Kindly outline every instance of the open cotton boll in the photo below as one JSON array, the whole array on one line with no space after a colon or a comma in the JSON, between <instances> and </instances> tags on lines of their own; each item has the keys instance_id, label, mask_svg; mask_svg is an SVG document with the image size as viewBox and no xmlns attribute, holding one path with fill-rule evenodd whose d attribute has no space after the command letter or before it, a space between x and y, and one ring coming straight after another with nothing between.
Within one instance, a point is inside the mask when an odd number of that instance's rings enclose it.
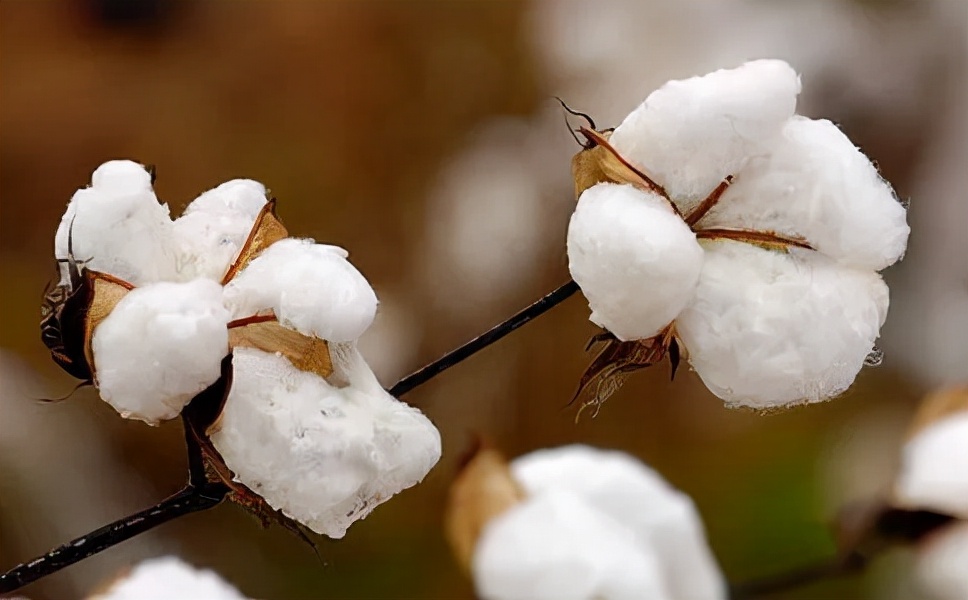
<instances>
[{"instance_id":1,"label":"open cotton boll","mask_svg":"<svg viewBox=\"0 0 968 600\"><path fill-rule=\"evenodd\" d=\"M642 547L628 530L573 493L560 491L540 494L526 499L492 520L484 527L472 559L472 570L478 595L486 600L630 600L675 598L664 587L655 555L647 548Z\"/></svg>"},{"instance_id":2,"label":"open cotton boll","mask_svg":"<svg viewBox=\"0 0 968 600\"><path fill-rule=\"evenodd\" d=\"M795 116L785 124L782 135L768 155L753 157L710 213L700 221L700 227L727 227L763 230L802 236L817 250L850 266L878 271L894 263L904 254L910 229L906 222L906 211L896 198L890 184L883 179L869 159L831 122Z\"/></svg>"},{"instance_id":3,"label":"open cotton boll","mask_svg":"<svg viewBox=\"0 0 968 600\"><path fill-rule=\"evenodd\" d=\"M190 400L220 377L220 363L228 351L228 312L221 303L221 286L204 278L185 283L159 282L136 288L126 294L94 332L92 343L97 386L103 399L114 407L123 417L141 420L153 424L175 417Z\"/></svg>"},{"instance_id":4,"label":"open cotton boll","mask_svg":"<svg viewBox=\"0 0 968 600\"><path fill-rule=\"evenodd\" d=\"M610 143L622 156L642 169L664 187L685 213L712 191L727 175L734 175L741 169L749 156L763 153L786 120L794 114L800 83L797 74L787 63L779 60L756 60L734 69L716 71L705 76L669 82L654 92L617 127L610 138Z\"/></svg>"},{"instance_id":5,"label":"open cotton boll","mask_svg":"<svg viewBox=\"0 0 968 600\"><path fill-rule=\"evenodd\" d=\"M289 238L276 242L263 252L224 287L224 302L237 319L271 308L281 323L301 333L336 342L357 340L374 320L377 304L375 293L361 273L346 259L348 253L340 247L316 244L312 241Z\"/></svg>"},{"instance_id":6,"label":"open cotton boll","mask_svg":"<svg viewBox=\"0 0 968 600\"><path fill-rule=\"evenodd\" d=\"M703 252L692 232L667 202L656 194L642 191L630 185L600 183L584 191L581 195L568 229L567 248L571 275L581 288L592 310L590 319L622 340L644 339L655 335L673 320L692 299L702 266Z\"/></svg>"},{"instance_id":7,"label":"open cotton boll","mask_svg":"<svg viewBox=\"0 0 968 600\"><path fill-rule=\"evenodd\" d=\"M930 510L968 519L968 411L960 411L928 425L905 444L902 454L902 465L895 489L895 498L900 505L915 509Z\"/></svg>"},{"instance_id":8,"label":"open cotton boll","mask_svg":"<svg viewBox=\"0 0 968 600\"><path fill-rule=\"evenodd\" d=\"M628 454L580 445L535 451L511 462L512 475L530 496L565 491L575 494L634 533L640 544L657 550L657 560L665 585L672 597L705 600L726 598L726 586L724 578L708 546L701 519L691 499L668 484L659 474Z\"/></svg>"},{"instance_id":9,"label":"open cotton boll","mask_svg":"<svg viewBox=\"0 0 968 600\"><path fill-rule=\"evenodd\" d=\"M689 361L709 389L729 405L764 409L826 400L848 389L873 346L888 311L888 289L878 274L850 269L815 252L792 250L788 253L763 249L746 243L730 241L705 241L706 255L694 303L677 318L678 332L688 352Z\"/></svg>"},{"instance_id":10,"label":"open cotton boll","mask_svg":"<svg viewBox=\"0 0 968 600\"><path fill-rule=\"evenodd\" d=\"M935 600L963 600L968 597L968 522L956 522L929 537L918 551L916 566L916 571L921 584Z\"/></svg>"},{"instance_id":11,"label":"open cotton boll","mask_svg":"<svg viewBox=\"0 0 968 600\"><path fill-rule=\"evenodd\" d=\"M316 532L340 539L352 523L367 516L376 506L423 479L440 457L441 448L438 430L420 411L394 399L377 385L334 387L315 374L298 370L286 358L254 349L236 348L233 352L233 380L220 421L210 438L235 477L277 509ZM377 380L369 373L348 373L350 382ZM366 368L356 353L356 369Z\"/></svg>"},{"instance_id":12,"label":"open cotton boll","mask_svg":"<svg viewBox=\"0 0 968 600\"><path fill-rule=\"evenodd\" d=\"M104 591L88 597L89 600L245 600L244 596L212 571L197 569L177 558L169 556L146 560L137 565L127 574L119 579Z\"/></svg>"},{"instance_id":13,"label":"open cotton boll","mask_svg":"<svg viewBox=\"0 0 968 600\"><path fill-rule=\"evenodd\" d=\"M174 275L174 258L170 247L172 226L167 205L160 204L152 190L150 174L139 164L131 161L110 161L98 168L92 177L93 186L76 191L72 198L55 235L55 256L59 259L67 259L71 247L75 259L90 269L107 273L136 285L158 280L169 279ZM66 279L67 265L62 263L62 281Z\"/></svg>"}]
</instances>

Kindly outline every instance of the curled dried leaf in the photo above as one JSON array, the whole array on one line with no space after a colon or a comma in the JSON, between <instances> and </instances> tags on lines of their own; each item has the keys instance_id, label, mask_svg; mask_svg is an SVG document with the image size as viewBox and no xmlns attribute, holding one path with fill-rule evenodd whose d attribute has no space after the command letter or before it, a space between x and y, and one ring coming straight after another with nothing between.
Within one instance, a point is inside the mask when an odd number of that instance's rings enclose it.
<instances>
[{"instance_id":1,"label":"curled dried leaf","mask_svg":"<svg viewBox=\"0 0 968 600\"><path fill-rule=\"evenodd\" d=\"M445 517L445 532L460 566L469 570L475 547L483 529L488 522L521 501L526 496L523 490L513 478L507 462L501 453L491 448L484 447L478 450L468 462L451 486Z\"/></svg>"}]
</instances>

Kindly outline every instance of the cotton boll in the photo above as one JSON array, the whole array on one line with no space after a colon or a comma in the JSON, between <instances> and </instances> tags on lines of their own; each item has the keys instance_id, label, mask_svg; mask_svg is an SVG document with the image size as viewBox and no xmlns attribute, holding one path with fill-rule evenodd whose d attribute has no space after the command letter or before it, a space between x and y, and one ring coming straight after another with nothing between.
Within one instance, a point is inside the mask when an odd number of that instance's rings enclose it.
<instances>
[{"instance_id":1,"label":"cotton boll","mask_svg":"<svg viewBox=\"0 0 968 600\"><path fill-rule=\"evenodd\" d=\"M141 165L130 161L110 161L97 169L92 177L93 185L77 191L72 198L55 235L55 257L65 261L72 247L74 259L91 269L108 273L136 285L152 281L170 279L174 273L174 260L170 245L172 225L167 205L160 204L151 188L150 176ZM62 266L62 281L66 281L67 264Z\"/></svg>"},{"instance_id":2,"label":"cotton boll","mask_svg":"<svg viewBox=\"0 0 968 600\"><path fill-rule=\"evenodd\" d=\"M580 444L532 452L513 461L511 467L514 478L531 495L565 491L575 494L634 533L640 545L657 549L657 559L664 583L673 598L713 599L726 597L725 581L708 546L702 522L691 499L671 486L656 472L626 453L597 449Z\"/></svg>"},{"instance_id":3,"label":"cotton boll","mask_svg":"<svg viewBox=\"0 0 968 600\"><path fill-rule=\"evenodd\" d=\"M761 409L826 400L846 390L854 380L879 333L888 309L888 290L878 274L846 268L812 251L791 250L789 254L734 241L711 241L704 244L707 252L694 303L677 318L678 331L686 348L690 363L710 390L731 406L744 406Z\"/></svg>"},{"instance_id":4,"label":"cotton boll","mask_svg":"<svg viewBox=\"0 0 968 600\"><path fill-rule=\"evenodd\" d=\"M968 522L958 522L946 527L926 540L918 552L916 567L918 578L926 590L937 600L963 600L968 597Z\"/></svg>"},{"instance_id":5,"label":"cotton boll","mask_svg":"<svg viewBox=\"0 0 968 600\"><path fill-rule=\"evenodd\" d=\"M197 569L175 557L162 557L144 561L104 591L90 596L87 600L171 600L176 598L180 600L245 600L244 596L223 580L214 571Z\"/></svg>"},{"instance_id":6,"label":"cotton boll","mask_svg":"<svg viewBox=\"0 0 968 600\"><path fill-rule=\"evenodd\" d=\"M317 532L340 539L352 523L365 517L378 505L399 492L418 483L439 459L441 450L439 432L420 411L392 398L377 385L371 373L349 373L347 378L363 386L334 387L317 375L299 370L281 356L247 348L233 350L233 382L217 429L210 439L238 480L264 498L270 505ZM366 366L357 362L355 370Z\"/></svg>"},{"instance_id":7,"label":"cotton boll","mask_svg":"<svg viewBox=\"0 0 968 600\"><path fill-rule=\"evenodd\" d=\"M779 60L757 60L729 70L720 70L701 77L669 82L654 92L616 128L609 141L624 158L642 169L667 190L683 212L687 212L713 190L726 176L738 173L750 156L764 153L787 119L794 114L800 83L797 74L787 63Z\"/></svg>"},{"instance_id":8,"label":"cotton boll","mask_svg":"<svg viewBox=\"0 0 968 600\"><path fill-rule=\"evenodd\" d=\"M629 600L674 598L664 587L655 556L650 550L639 545L632 534L619 523L602 514L581 498L568 492L553 492L531 497L492 520L483 530L472 560L472 569L478 594L487 600Z\"/></svg>"},{"instance_id":9,"label":"cotton boll","mask_svg":"<svg viewBox=\"0 0 968 600\"><path fill-rule=\"evenodd\" d=\"M666 201L655 194L642 191L632 186L603 183L592 187L582 193L568 229L567 248L571 275L581 288L592 310L590 319L623 340L641 339L653 336L672 321L692 299L702 265L703 252L694 235Z\"/></svg>"},{"instance_id":10,"label":"cotton boll","mask_svg":"<svg viewBox=\"0 0 968 600\"><path fill-rule=\"evenodd\" d=\"M246 317L266 309L272 309L281 323L304 334L332 341L349 341L357 339L373 321L377 304L375 293L361 273L345 258L349 255L341 248L290 238L276 242L257 257L224 288L225 303L236 318Z\"/></svg>"},{"instance_id":11,"label":"cotton boll","mask_svg":"<svg viewBox=\"0 0 968 600\"><path fill-rule=\"evenodd\" d=\"M916 509L931 510L968 519L968 411L961 411L937 421L919 432L905 445L902 455L902 465L895 489L895 498L900 505Z\"/></svg>"},{"instance_id":12,"label":"cotton boll","mask_svg":"<svg viewBox=\"0 0 968 600\"><path fill-rule=\"evenodd\" d=\"M208 279L198 279L187 283L155 283L136 288L124 296L105 320L95 329L92 342L97 386L103 399L114 407L123 417L141 420L153 424L175 417L190 400L220 377L220 363L228 351L227 325L229 313L221 304L221 287Z\"/></svg>"},{"instance_id":13,"label":"cotton boll","mask_svg":"<svg viewBox=\"0 0 968 600\"><path fill-rule=\"evenodd\" d=\"M891 186L879 174L868 158L831 122L795 116L785 124L782 135L768 155L754 157L722 197L717 205L700 223L700 227L726 227L768 230L805 237L813 247L847 265L862 269L880 270L894 263L904 254L910 229L906 222L906 211L897 200Z\"/></svg>"}]
</instances>

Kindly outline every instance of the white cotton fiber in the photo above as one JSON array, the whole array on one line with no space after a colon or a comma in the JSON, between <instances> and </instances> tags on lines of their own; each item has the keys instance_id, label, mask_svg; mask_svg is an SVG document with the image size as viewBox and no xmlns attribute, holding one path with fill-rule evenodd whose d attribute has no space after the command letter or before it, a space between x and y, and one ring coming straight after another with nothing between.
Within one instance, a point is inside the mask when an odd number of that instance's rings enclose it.
<instances>
[{"instance_id":1,"label":"white cotton fiber","mask_svg":"<svg viewBox=\"0 0 968 600\"><path fill-rule=\"evenodd\" d=\"M421 480L441 456L439 431L420 411L394 399L381 388L354 348L339 350L334 362L351 384L342 388L334 387L315 374L298 370L282 356L246 348L233 350L233 381L218 428L210 439L238 480L264 498L269 504L318 533L340 539L352 523L367 516L376 506Z\"/></svg>"},{"instance_id":2,"label":"white cotton fiber","mask_svg":"<svg viewBox=\"0 0 968 600\"><path fill-rule=\"evenodd\" d=\"M585 500L567 491L559 491L532 496L495 518L484 527L472 559L472 569L478 595L485 600L657 600L676 598L665 589L654 552L638 544L634 535L620 523L601 513Z\"/></svg>"},{"instance_id":3,"label":"white cotton fiber","mask_svg":"<svg viewBox=\"0 0 968 600\"><path fill-rule=\"evenodd\" d=\"M591 320L623 340L643 339L655 335L673 320L693 297L702 264L703 253L694 235L663 198L628 185L600 183L582 192L568 229L567 248L571 275L581 288L592 310Z\"/></svg>"},{"instance_id":4,"label":"white cotton fiber","mask_svg":"<svg viewBox=\"0 0 968 600\"><path fill-rule=\"evenodd\" d=\"M250 263L244 270L225 286L224 301L237 319L271 308L281 323L304 334L332 341L349 341L357 339L373 321L377 304L375 293L361 273L346 259L348 255L344 249L333 246L316 244L311 241L288 238L273 244Z\"/></svg>"},{"instance_id":5,"label":"white cotton fiber","mask_svg":"<svg viewBox=\"0 0 968 600\"><path fill-rule=\"evenodd\" d=\"M214 571L197 569L175 557L162 557L144 561L137 565L127 574L104 591L90 596L88 600L244 600L244 596L223 580Z\"/></svg>"},{"instance_id":6,"label":"white cotton fiber","mask_svg":"<svg viewBox=\"0 0 968 600\"><path fill-rule=\"evenodd\" d=\"M701 77L669 82L654 92L616 128L610 139L611 144L625 158L644 171L665 188L685 213L707 195L728 175L736 175L750 156L761 154L779 132L784 121L794 114L800 83L797 74L787 63L779 60L757 60L729 70L720 70Z\"/></svg>"},{"instance_id":7,"label":"white cotton fiber","mask_svg":"<svg viewBox=\"0 0 968 600\"><path fill-rule=\"evenodd\" d=\"M735 241L705 241L706 256L694 303L677 318L678 332L688 352L689 361L710 390L731 405L763 409L826 400L846 390L852 383L877 338L888 309L888 290L878 274L850 269L814 252L791 250L789 254Z\"/></svg>"},{"instance_id":8,"label":"white cotton fiber","mask_svg":"<svg viewBox=\"0 0 968 600\"><path fill-rule=\"evenodd\" d=\"M240 179L230 181L204 193L186 207L184 214L174 222L174 240L179 278L183 280L202 277L220 281L237 256L252 230L256 218L266 203L265 188L258 182Z\"/></svg>"},{"instance_id":9,"label":"white cotton fiber","mask_svg":"<svg viewBox=\"0 0 968 600\"><path fill-rule=\"evenodd\" d=\"M77 191L73 196L55 235L55 256L59 259L68 259L69 239L74 258L89 269L105 272L136 285L171 278L175 268L173 252L171 248L172 226L167 205L160 204L152 189L150 175L139 163L118 160L104 163L92 175L92 186ZM66 275L67 265L62 263L62 277Z\"/></svg>"},{"instance_id":10,"label":"white cotton fiber","mask_svg":"<svg viewBox=\"0 0 968 600\"><path fill-rule=\"evenodd\" d=\"M518 458L511 463L513 477L529 495L565 491L576 495L632 532L640 545L655 549L660 572L672 598L721 599L726 597L725 581L709 548L701 519L691 499L668 484L659 474L628 454L581 445L570 446L536 451Z\"/></svg>"},{"instance_id":11,"label":"white cotton fiber","mask_svg":"<svg viewBox=\"0 0 968 600\"><path fill-rule=\"evenodd\" d=\"M968 522L961 521L952 524L933 534L923 542L918 550L916 561L916 572L923 587L930 593L930 597L936 600L963 600L968 597Z\"/></svg>"},{"instance_id":12,"label":"white cotton fiber","mask_svg":"<svg viewBox=\"0 0 968 600\"><path fill-rule=\"evenodd\" d=\"M153 424L175 417L192 398L219 378L221 361L228 351L227 322L230 314L221 304L221 287L211 280L199 279L186 283L151 283L127 293L104 321L95 329L92 342L97 384L101 397L126 418L138 419Z\"/></svg>"},{"instance_id":13,"label":"white cotton fiber","mask_svg":"<svg viewBox=\"0 0 968 600\"><path fill-rule=\"evenodd\" d=\"M902 464L895 489L895 497L898 504L914 509L930 510L968 519L968 411L960 411L928 425L905 444L902 454ZM968 570L968 560L964 564Z\"/></svg>"},{"instance_id":14,"label":"white cotton fiber","mask_svg":"<svg viewBox=\"0 0 968 600\"><path fill-rule=\"evenodd\" d=\"M897 200L891 186L879 174L868 158L831 122L795 116L785 124L782 135L768 155L753 157L710 213L699 223L700 227L727 227L763 230L802 236L817 250L849 266L879 271L895 262L904 254L910 229L906 222L906 211Z\"/></svg>"}]
</instances>

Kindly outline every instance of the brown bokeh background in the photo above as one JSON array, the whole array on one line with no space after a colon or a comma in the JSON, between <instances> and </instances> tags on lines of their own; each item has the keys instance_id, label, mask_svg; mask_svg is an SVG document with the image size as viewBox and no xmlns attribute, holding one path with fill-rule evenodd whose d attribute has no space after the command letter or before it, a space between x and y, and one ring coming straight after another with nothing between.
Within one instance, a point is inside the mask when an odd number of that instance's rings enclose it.
<instances>
[{"instance_id":1,"label":"brown bokeh background","mask_svg":"<svg viewBox=\"0 0 968 600\"><path fill-rule=\"evenodd\" d=\"M655 467L696 500L722 568L734 582L809 562L834 552L829 525L841 504L887 490L906 420L925 389L966 376L968 304L965 242L966 81L968 6L959 0L883 0L768 3L752 0L664 2L509 2L195 2L174 0L54 2L2 0L0 10L0 384L0 570L170 495L183 484L185 465L179 423L154 428L122 420L88 388L57 404L36 400L67 395L75 383L53 365L37 334L40 296L53 274L52 235L69 197L105 159L132 158L158 166L157 193L177 213L197 194L233 177L253 177L270 187L291 232L345 247L381 296L381 313L362 345L386 384L504 318L568 278L563 240L571 203L568 156L576 150L550 98L557 94L611 126L660 83L767 55L787 58L804 76L803 113L835 119L879 164L902 198L912 196L912 243L906 261L886 273L895 302L884 333L885 363L864 373L840 400L769 416L726 410L689 371L670 384L665 366L635 375L596 418L574 423L574 410L565 406L587 361L581 347L595 331L579 296L408 396L442 431L445 456L424 482L382 506L337 542L319 539L319 560L304 543L279 528L262 529L257 521L230 504L173 522L25 588L33 599L78 597L131 562L169 552L218 571L252 598L471 598L472 588L451 559L441 533L441 511L460 456L476 434L487 435L511 455L574 441L624 449ZM806 588L786 598L916 598L903 550L878 561L866 576Z\"/></svg>"}]
</instances>

